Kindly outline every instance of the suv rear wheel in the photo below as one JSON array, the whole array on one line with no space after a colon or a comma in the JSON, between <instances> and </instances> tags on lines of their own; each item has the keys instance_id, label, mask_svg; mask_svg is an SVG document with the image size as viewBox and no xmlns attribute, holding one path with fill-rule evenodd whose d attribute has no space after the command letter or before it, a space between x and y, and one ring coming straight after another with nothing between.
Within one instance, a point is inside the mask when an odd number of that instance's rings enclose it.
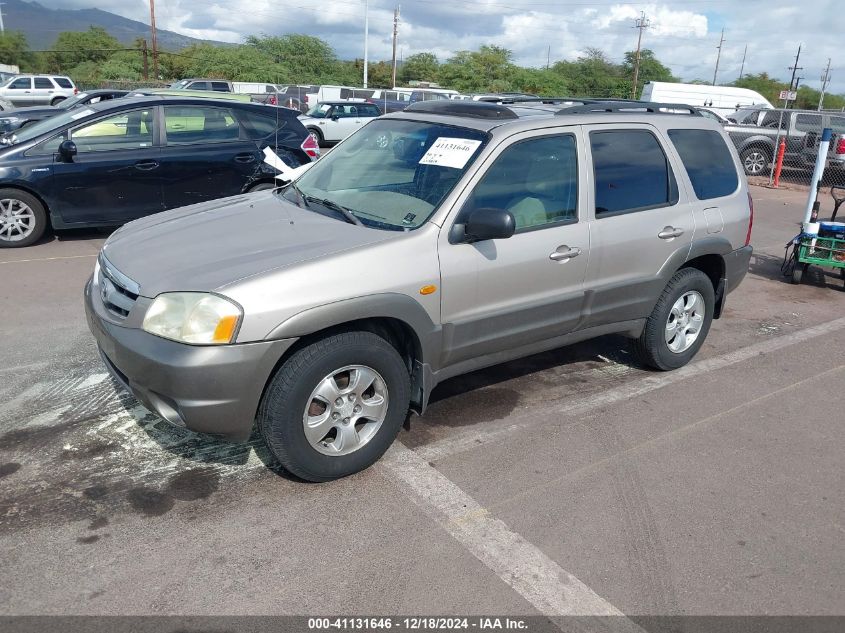
<instances>
[{"instance_id":1,"label":"suv rear wheel","mask_svg":"<svg viewBox=\"0 0 845 633\"><path fill-rule=\"evenodd\" d=\"M771 159L767 151L761 148L755 147L744 149L740 155L741 161L746 175L757 176L763 174Z\"/></svg>"},{"instance_id":2,"label":"suv rear wheel","mask_svg":"<svg viewBox=\"0 0 845 633\"><path fill-rule=\"evenodd\" d=\"M685 268L678 271L669 281L647 321L641 336L635 341L634 348L636 355L642 363L660 370L669 370L681 367L689 362L701 347L709 331L714 311L715 295L712 283L708 276L698 269Z\"/></svg>"},{"instance_id":3,"label":"suv rear wheel","mask_svg":"<svg viewBox=\"0 0 845 633\"><path fill-rule=\"evenodd\" d=\"M300 349L281 366L271 380L260 404L258 415L259 430L270 450L286 470L303 479L311 481L328 481L363 470L379 459L394 440L406 418L410 397L410 376L402 358L386 340L370 332L355 331L332 335Z\"/></svg>"},{"instance_id":4,"label":"suv rear wheel","mask_svg":"<svg viewBox=\"0 0 845 633\"><path fill-rule=\"evenodd\" d=\"M33 244L42 236L47 227L47 215L44 207L39 200L30 194L21 190L5 188L0 190L0 248L24 247Z\"/></svg>"},{"instance_id":5,"label":"suv rear wheel","mask_svg":"<svg viewBox=\"0 0 845 633\"><path fill-rule=\"evenodd\" d=\"M65 97L57 97L53 99L52 99L50 103L51 106L55 106L59 103L65 100Z\"/></svg>"}]
</instances>

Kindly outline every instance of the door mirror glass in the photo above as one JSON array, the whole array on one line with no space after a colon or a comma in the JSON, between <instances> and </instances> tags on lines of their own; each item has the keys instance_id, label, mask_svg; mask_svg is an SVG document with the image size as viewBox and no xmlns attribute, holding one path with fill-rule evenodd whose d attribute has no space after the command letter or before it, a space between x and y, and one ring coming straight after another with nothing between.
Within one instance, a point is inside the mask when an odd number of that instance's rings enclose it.
<instances>
[{"instance_id":1,"label":"door mirror glass","mask_svg":"<svg viewBox=\"0 0 845 633\"><path fill-rule=\"evenodd\" d=\"M470 212L465 227L465 241L469 243L494 239L504 239L509 238L514 234L516 227L515 219L511 212L498 208L478 208Z\"/></svg>"},{"instance_id":2,"label":"door mirror glass","mask_svg":"<svg viewBox=\"0 0 845 633\"><path fill-rule=\"evenodd\" d=\"M69 140L64 140L60 145L58 149L59 153L63 160L67 162L72 162L74 157L77 155L77 146L73 141Z\"/></svg>"}]
</instances>

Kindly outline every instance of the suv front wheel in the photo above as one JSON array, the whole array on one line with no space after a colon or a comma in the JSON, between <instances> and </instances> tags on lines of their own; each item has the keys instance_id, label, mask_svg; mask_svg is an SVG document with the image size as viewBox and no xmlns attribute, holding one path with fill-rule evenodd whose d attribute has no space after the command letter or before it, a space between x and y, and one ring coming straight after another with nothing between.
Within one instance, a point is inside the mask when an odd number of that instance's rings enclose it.
<instances>
[{"instance_id":1,"label":"suv front wheel","mask_svg":"<svg viewBox=\"0 0 845 633\"><path fill-rule=\"evenodd\" d=\"M262 399L258 414L259 429L270 450L286 470L305 480L319 482L335 479L363 470L378 460L393 442L406 418L410 399L410 376L404 362L393 346L383 338L370 332L355 331L336 334L307 345L293 354L278 370L271 380Z\"/></svg>"},{"instance_id":2,"label":"suv front wheel","mask_svg":"<svg viewBox=\"0 0 845 633\"><path fill-rule=\"evenodd\" d=\"M709 331L713 316L715 303L715 292L711 281L708 276L698 269L685 268L680 270L670 279L648 319L641 335L635 342L634 350L641 363L660 370L672 370L687 364L695 355L703 343Z\"/></svg>"}]
</instances>

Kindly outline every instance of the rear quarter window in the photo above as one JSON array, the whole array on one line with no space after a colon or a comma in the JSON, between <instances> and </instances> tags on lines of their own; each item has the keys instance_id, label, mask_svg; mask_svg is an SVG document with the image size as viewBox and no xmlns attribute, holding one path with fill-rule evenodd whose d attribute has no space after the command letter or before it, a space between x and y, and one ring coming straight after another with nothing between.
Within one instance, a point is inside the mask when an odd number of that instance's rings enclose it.
<instances>
[{"instance_id":1,"label":"rear quarter window","mask_svg":"<svg viewBox=\"0 0 845 633\"><path fill-rule=\"evenodd\" d=\"M740 184L732 156L723 138L718 132L710 130L675 129L668 132L670 138L680 156L692 184L696 197L700 200L704 200L722 197L734 193Z\"/></svg>"},{"instance_id":2,"label":"rear quarter window","mask_svg":"<svg viewBox=\"0 0 845 633\"><path fill-rule=\"evenodd\" d=\"M74 88L71 82L68 78L59 77L55 77L54 80L57 85L63 88L68 89Z\"/></svg>"}]
</instances>

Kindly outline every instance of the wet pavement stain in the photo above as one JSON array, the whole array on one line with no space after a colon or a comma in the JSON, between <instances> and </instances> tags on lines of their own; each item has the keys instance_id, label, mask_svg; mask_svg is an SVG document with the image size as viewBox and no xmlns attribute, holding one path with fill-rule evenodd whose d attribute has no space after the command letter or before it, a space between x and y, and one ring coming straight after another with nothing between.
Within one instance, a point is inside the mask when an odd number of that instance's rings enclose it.
<instances>
[{"instance_id":1,"label":"wet pavement stain","mask_svg":"<svg viewBox=\"0 0 845 633\"><path fill-rule=\"evenodd\" d=\"M0 478L8 476L14 473L21 469L21 463L11 462L0 465Z\"/></svg>"},{"instance_id":2,"label":"wet pavement stain","mask_svg":"<svg viewBox=\"0 0 845 633\"><path fill-rule=\"evenodd\" d=\"M214 468L196 468L176 474L170 480L166 490L173 498L185 501L192 501L207 498L218 490L220 475Z\"/></svg>"},{"instance_id":3,"label":"wet pavement stain","mask_svg":"<svg viewBox=\"0 0 845 633\"><path fill-rule=\"evenodd\" d=\"M85 544L87 545L92 544L96 542L100 539L100 535L89 535L91 536L81 537L77 538L76 541L81 544Z\"/></svg>"},{"instance_id":4,"label":"wet pavement stain","mask_svg":"<svg viewBox=\"0 0 845 633\"><path fill-rule=\"evenodd\" d=\"M150 488L144 487L138 487L131 490L127 493L127 499L134 510L138 513L149 517L156 516L160 516L167 513L173 508L175 501L173 497Z\"/></svg>"}]
</instances>

